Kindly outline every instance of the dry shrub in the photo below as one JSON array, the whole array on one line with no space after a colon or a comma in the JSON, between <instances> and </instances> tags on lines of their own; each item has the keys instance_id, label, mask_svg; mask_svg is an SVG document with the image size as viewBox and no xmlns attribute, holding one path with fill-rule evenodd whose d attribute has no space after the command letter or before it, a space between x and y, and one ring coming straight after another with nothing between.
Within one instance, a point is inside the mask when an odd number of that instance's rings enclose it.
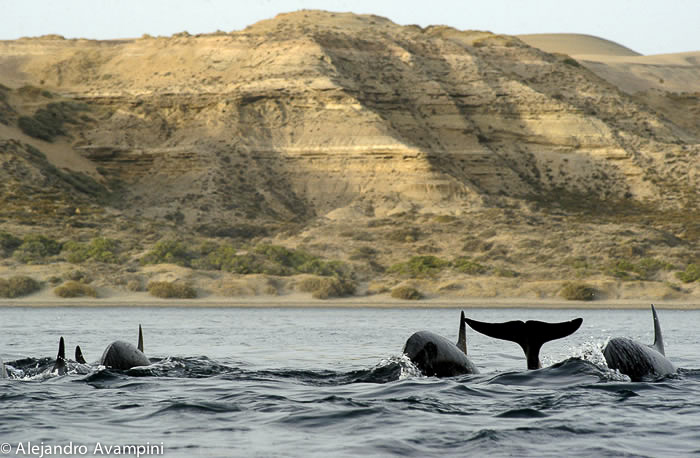
<instances>
[{"instance_id":1,"label":"dry shrub","mask_svg":"<svg viewBox=\"0 0 700 458\"><path fill-rule=\"evenodd\" d=\"M93 287L77 281L70 280L66 282L62 285L54 289L54 292L57 296L65 298L88 297L97 297L97 291Z\"/></svg>"},{"instance_id":2,"label":"dry shrub","mask_svg":"<svg viewBox=\"0 0 700 458\"><path fill-rule=\"evenodd\" d=\"M7 298L15 298L28 295L37 291L41 288L40 283L30 277L24 276L15 276L8 279L0 279L0 297Z\"/></svg>"},{"instance_id":3,"label":"dry shrub","mask_svg":"<svg viewBox=\"0 0 700 458\"><path fill-rule=\"evenodd\" d=\"M394 288L391 292L391 296L394 298L408 300L419 300L423 298L423 294L415 288L410 286L401 286Z\"/></svg>"},{"instance_id":4,"label":"dry shrub","mask_svg":"<svg viewBox=\"0 0 700 458\"><path fill-rule=\"evenodd\" d=\"M560 292L560 295L567 300L571 300L590 301L594 300L599 293L595 288L584 283L566 283Z\"/></svg>"},{"instance_id":5,"label":"dry shrub","mask_svg":"<svg viewBox=\"0 0 700 458\"><path fill-rule=\"evenodd\" d=\"M308 277L303 280L297 285L297 289L302 292L310 292L315 299L326 299L336 297L341 297L354 294L356 290L356 286L354 282L343 278L335 277Z\"/></svg>"},{"instance_id":6,"label":"dry shrub","mask_svg":"<svg viewBox=\"0 0 700 458\"><path fill-rule=\"evenodd\" d=\"M198 297L196 291L192 286L183 283L165 282L159 282L155 281L148 284L148 292L155 297L164 298L190 299Z\"/></svg>"}]
</instances>

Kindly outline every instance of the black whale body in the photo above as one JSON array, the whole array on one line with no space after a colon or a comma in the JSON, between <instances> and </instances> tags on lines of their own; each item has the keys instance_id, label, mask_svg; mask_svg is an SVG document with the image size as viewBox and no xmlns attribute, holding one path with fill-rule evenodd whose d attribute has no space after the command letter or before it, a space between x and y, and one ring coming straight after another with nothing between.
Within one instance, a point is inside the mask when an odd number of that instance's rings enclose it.
<instances>
[{"instance_id":1,"label":"black whale body","mask_svg":"<svg viewBox=\"0 0 700 458\"><path fill-rule=\"evenodd\" d=\"M139 366L147 366L151 364L150 361L143 351L143 338L141 326L139 326L139 335L138 348L130 343L123 341L116 341L108 345L103 354L100 361L101 365L115 369L126 370Z\"/></svg>"},{"instance_id":2,"label":"black whale body","mask_svg":"<svg viewBox=\"0 0 700 458\"><path fill-rule=\"evenodd\" d=\"M404 346L403 351L422 373L427 376L447 377L468 374L479 374L478 368L467 358L466 339L466 332L464 312L461 313L459 335L457 344L438 334L428 331L419 331L411 335Z\"/></svg>"},{"instance_id":3,"label":"black whale body","mask_svg":"<svg viewBox=\"0 0 700 458\"><path fill-rule=\"evenodd\" d=\"M425 376L447 377L466 374L479 374L478 369L460 349L451 341L442 336L429 331L420 331L413 334L407 341L404 348L404 352Z\"/></svg>"},{"instance_id":4,"label":"black whale body","mask_svg":"<svg viewBox=\"0 0 700 458\"><path fill-rule=\"evenodd\" d=\"M632 381L640 381L647 378L656 378L674 373L678 370L666 357L660 325L656 311L652 304L655 335L654 345L645 345L632 339L621 337L611 339L607 344L603 352L608 367L629 376Z\"/></svg>"}]
</instances>

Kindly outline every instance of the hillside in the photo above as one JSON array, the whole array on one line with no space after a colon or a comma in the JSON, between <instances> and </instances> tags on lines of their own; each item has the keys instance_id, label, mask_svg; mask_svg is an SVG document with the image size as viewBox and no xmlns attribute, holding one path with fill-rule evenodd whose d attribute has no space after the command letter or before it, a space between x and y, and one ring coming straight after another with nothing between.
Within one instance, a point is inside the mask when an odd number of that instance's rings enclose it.
<instances>
[{"instance_id":1,"label":"hillside","mask_svg":"<svg viewBox=\"0 0 700 458\"><path fill-rule=\"evenodd\" d=\"M514 37L436 27L399 26L381 17L304 11L277 16L237 32L107 41L67 40L54 36L0 42L0 230L20 238L27 234L50 234L60 241L86 243L100 236L119 241L120 262L109 264L91 258L70 262L67 248L30 266L14 253L3 260L0 276L24 270L45 281L61 272L90 269L96 287L117 292L132 280L142 285L159 278L191 281L205 294L280 294L297 287L303 276L328 273L286 264L285 271L270 270L269 242L343 264L342 275L358 285L357 293L383 293L398 284L411 284L430 295L554 297L568 280L596 285L598 297L691 297L698 294L696 283L681 284L674 274L699 261L698 158L700 131L696 122L682 122L675 107L634 98L565 55L543 52ZM264 264L267 268L232 268L230 263L199 264L192 259L210 256L213 245ZM156 243L179 239L189 250L186 256L158 259L157 268L142 261ZM421 256L417 271L400 267L414 256ZM167 267L168 259L185 267Z\"/></svg>"}]
</instances>

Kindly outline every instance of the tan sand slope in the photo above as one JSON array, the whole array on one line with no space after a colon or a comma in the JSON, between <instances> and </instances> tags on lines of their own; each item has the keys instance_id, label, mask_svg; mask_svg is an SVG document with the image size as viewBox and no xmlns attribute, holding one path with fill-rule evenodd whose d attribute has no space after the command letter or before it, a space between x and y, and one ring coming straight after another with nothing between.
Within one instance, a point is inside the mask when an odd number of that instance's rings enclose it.
<instances>
[{"instance_id":1,"label":"tan sand slope","mask_svg":"<svg viewBox=\"0 0 700 458\"><path fill-rule=\"evenodd\" d=\"M641 56L641 54L615 42L602 38L590 35L582 34L576 34L556 33L554 34L529 34L517 35L517 37L529 45L551 53L561 53L571 55L580 55L619 56Z\"/></svg>"},{"instance_id":2,"label":"tan sand slope","mask_svg":"<svg viewBox=\"0 0 700 458\"><path fill-rule=\"evenodd\" d=\"M652 89L671 92L689 93L700 92L700 51L645 56L616 43L595 36L571 34L534 34L517 36L524 42L547 52L567 54L577 60L594 73L628 93L635 93Z\"/></svg>"}]
</instances>

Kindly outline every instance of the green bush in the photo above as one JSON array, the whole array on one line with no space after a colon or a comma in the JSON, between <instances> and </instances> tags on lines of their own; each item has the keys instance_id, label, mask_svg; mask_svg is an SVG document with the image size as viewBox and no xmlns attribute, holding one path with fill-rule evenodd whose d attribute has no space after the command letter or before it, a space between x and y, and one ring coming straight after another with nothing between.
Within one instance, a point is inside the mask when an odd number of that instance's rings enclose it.
<instances>
[{"instance_id":1,"label":"green bush","mask_svg":"<svg viewBox=\"0 0 700 458\"><path fill-rule=\"evenodd\" d=\"M673 266L663 261L652 258L644 258L639 263L635 263L625 260L621 260L610 264L604 269L606 274L625 280L651 280L661 270L671 270Z\"/></svg>"},{"instance_id":2,"label":"green bush","mask_svg":"<svg viewBox=\"0 0 700 458\"><path fill-rule=\"evenodd\" d=\"M177 298L181 299L192 298L196 298L197 296L196 290L191 286L183 283L165 282L150 282L147 288L149 293L155 297L164 298Z\"/></svg>"},{"instance_id":3,"label":"green bush","mask_svg":"<svg viewBox=\"0 0 700 458\"><path fill-rule=\"evenodd\" d=\"M13 255L18 261L29 264L34 264L44 262L48 257L56 255L60 253L63 245L57 241L41 235L28 235L23 238L22 244L18 246Z\"/></svg>"},{"instance_id":4,"label":"green bush","mask_svg":"<svg viewBox=\"0 0 700 458\"><path fill-rule=\"evenodd\" d=\"M188 249L184 242L172 240L161 240L154 245L154 246L140 261L142 265L170 263L186 267L190 267L190 263L193 257L193 255Z\"/></svg>"},{"instance_id":5,"label":"green bush","mask_svg":"<svg viewBox=\"0 0 700 458\"><path fill-rule=\"evenodd\" d=\"M433 256L429 255L427 256L414 256L404 263L397 263L389 268L389 272L409 276L413 278L425 277L437 275L441 271L449 265L449 262Z\"/></svg>"},{"instance_id":6,"label":"green bush","mask_svg":"<svg viewBox=\"0 0 700 458\"><path fill-rule=\"evenodd\" d=\"M474 261L467 257L460 257L451 262L452 267L455 271L472 275L476 275L485 273L488 269L484 266Z\"/></svg>"},{"instance_id":7,"label":"green bush","mask_svg":"<svg viewBox=\"0 0 700 458\"><path fill-rule=\"evenodd\" d=\"M64 246L64 250L68 252L66 259L72 263L81 263L90 260L113 264L120 263L120 259L117 255L119 245L117 240L99 237L92 239L88 244L83 244L76 242L67 242Z\"/></svg>"},{"instance_id":8,"label":"green bush","mask_svg":"<svg viewBox=\"0 0 700 458\"><path fill-rule=\"evenodd\" d=\"M408 300L419 300L423 298L422 293L415 288L408 286L400 286L391 290L391 297L399 299Z\"/></svg>"},{"instance_id":9,"label":"green bush","mask_svg":"<svg viewBox=\"0 0 700 458\"><path fill-rule=\"evenodd\" d=\"M14 251L22 244L22 240L15 236L9 233L4 232L0 232L0 257L6 257L11 256Z\"/></svg>"},{"instance_id":10,"label":"green bush","mask_svg":"<svg viewBox=\"0 0 700 458\"><path fill-rule=\"evenodd\" d=\"M0 279L0 297L7 298L15 298L31 294L41 289L40 283L30 277L24 276L15 276L8 279Z\"/></svg>"},{"instance_id":11,"label":"green bush","mask_svg":"<svg viewBox=\"0 0 700 458\"><path fill-rule=\"evenodd\" d=\"M675 273L678 278L685 283L690 283L696 281L700 281L700 265L692 263L686 267L685 271Z\"/></svg>"},{"instance_id":12,"label":"green bush","mask_svg":"<svg viewBox=\"0 0 700 458\"><path fill-rule=\"evenodd\" d=\"M582 283L566 283L560 292L560 295L567 300L571 300L590 301L594 300L599 293L596 289L589 285Z\"/></svg>"},{"instance_id":13,"label":"green bush","mask_svg":"<svg viewBox=\"0 0 700 458\"><path fill-rule=\"evenodd\" d=\"M91 286L78 281L71 280L66 282L62 285L54 289L54 293L60 297L67 298L86 297L84 296L93 297L97 297L97 291Z\"/></svg>"}]
</instances>

